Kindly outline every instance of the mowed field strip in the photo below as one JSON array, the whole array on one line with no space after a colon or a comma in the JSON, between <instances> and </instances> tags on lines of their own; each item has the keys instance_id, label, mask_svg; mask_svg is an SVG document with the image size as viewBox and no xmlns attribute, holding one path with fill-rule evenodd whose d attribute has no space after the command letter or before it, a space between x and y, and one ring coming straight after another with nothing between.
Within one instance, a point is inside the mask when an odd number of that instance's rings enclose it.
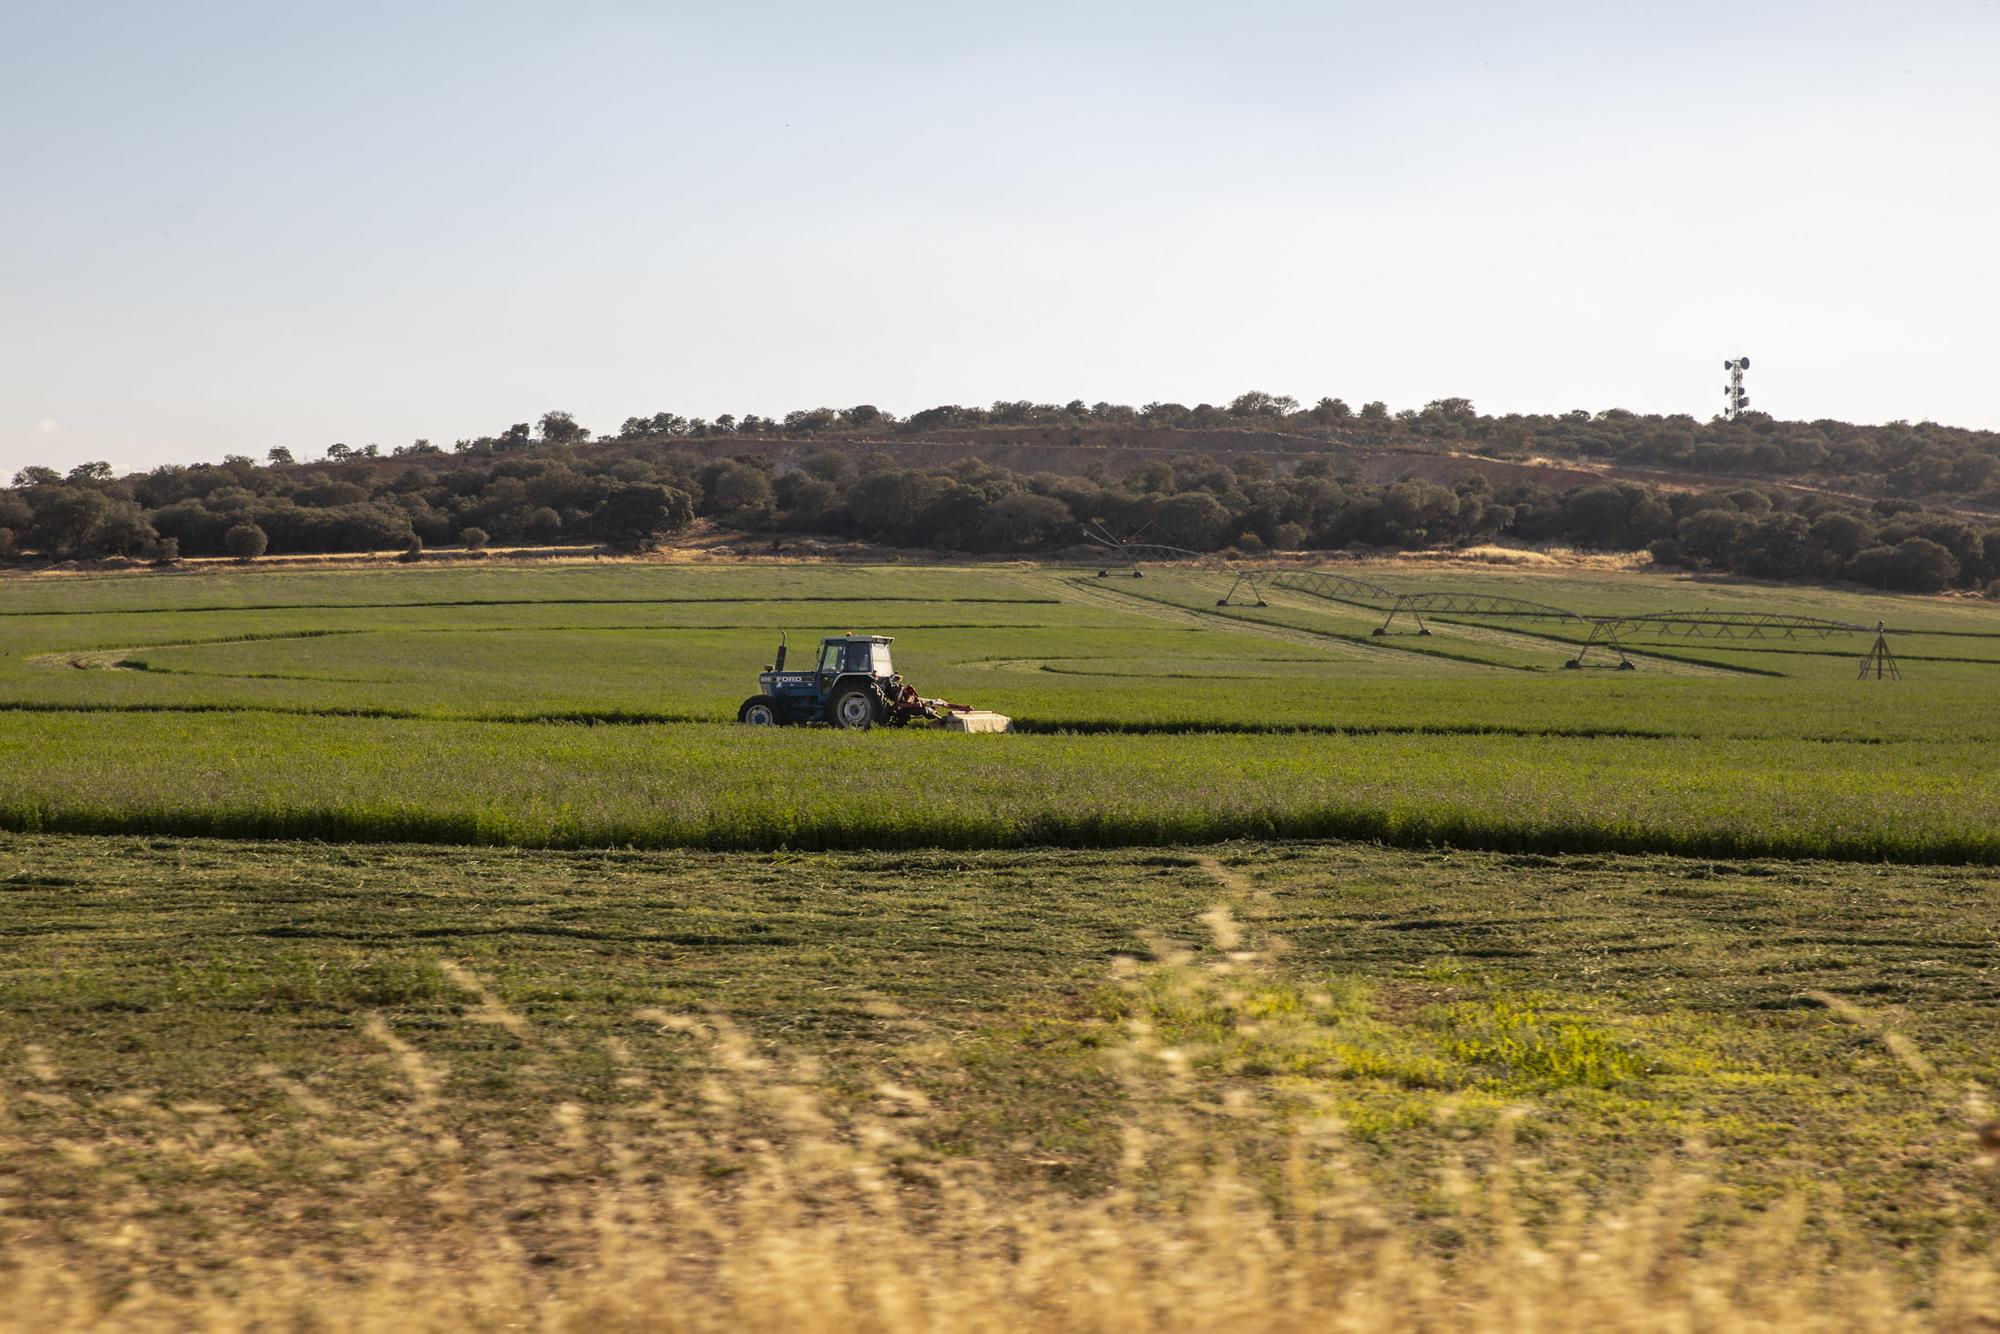
<instances>
[{"instance_id":1,"label":"mowed field strip","mask_svg":"<svg viewBox=\"0 0 2000 1334\"><path fill-rule=\"evenodd\" d=\"M1992 1184L1967 1136L1967 1093L1988 1083L1999 1026L1991 937L2000 881L1994 870L1683 858L1557 857L1265 842L1154 850L768 854L438 848L0 835L0 1088L8 1097L8 1210L0 1229L115 1291L142 1274L172 1292L252 1256L362 1278L424 1237L506 1236L554 1280L600 1273L602 1243L564 1183L604 1191L635 1163L725 1193L798 1128L763 1109L744 1072L773 1071L779 1112L811 1098L824 1203L826 1138L889 1107L899 1136L865 1170L901 1182L920 1222L942 1173L976 1170L992 1209L1024 1196L1061 1209L1112 1190L1134 1169L1126 1132L1163 1102L1275 1191L1298 1192L1297 1128L1338 1118L1340 1157L1310 1165L1313 1192L1367 1182L1372 1219L1425 1252L1456 1253L1493 1230L1491 1196L1452 1189L1447 1171L1511 1181L1510 1208L1536 1224L1641 1194L1669 1157L1704 1175L1697 1210L1658 1236L1693 1247L1808 1199L1847 1257L1885 1255L1910 1277L1993 1229ZM738 1036L721 1059L688 1035L705 1029ZM1133 1047L1171 1086L1132 1073ZM698 1233L661 1224L668 1251Z\"/></svg>"},{"instance_id":2,"label":"mowed field strip","mask_svg":"<svg viewBox=\"0 0 2000 1334\"><path fill-rule=\"evenodd\" d=\"M1378 614L1287 594L1267 607L1215 607L1225 582L1173 569L1099 580L1077 570L624 566L585 568L151 576L10 582L0 632L0 827L27 831L726 849L1143 845L1255 836L1336 836L1517 851L1817 856L1908 862L2000 861L2000 616L1984 604L1619 576L1457 575L1458 581L1590 610L1765 606L1857 622L1888 621L1907 672L1900 683L1854 680L1862 640L1634 645L1639 671L1560 670L1573 645L1560 637L1478 626L1373 637ZM748 731L732 721L783 631L807 654L821 635L851 629L896 635L898 665L921 691L1013 715L1023 734L997 738L908 732Z\"/></svg>"}]
</instances>

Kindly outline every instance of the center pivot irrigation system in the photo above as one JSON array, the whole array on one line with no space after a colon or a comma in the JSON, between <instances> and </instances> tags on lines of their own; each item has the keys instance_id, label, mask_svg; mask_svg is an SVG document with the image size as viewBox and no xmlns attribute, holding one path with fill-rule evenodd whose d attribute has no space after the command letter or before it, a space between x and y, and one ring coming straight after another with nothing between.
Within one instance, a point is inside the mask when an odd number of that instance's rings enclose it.
<instances>
[{"instance_id":1,"label":"center pivot irrigation system","mask_svg":"<svg viewBox=\"0 0 2000 1334\"><path fill-rule=\"evenodd\" d=\"M1860 679L1901 679L1882 622L1872 626L1783 613L1704 610L1602 615L1590 615L1510 596L1459 590L1394 590L1354 577L1325 570L1275 565L1240 565L1217 556L1168 545L1115 540L1101 530L1085 532L1091 540L1108 548L1097 577L1109 578L1113 567L1129 567L1130 577L1143 578L1142 564L1185 567L1232 580L1217 606L1234 606L1240 592L1260 607L1269 606L1264 589L1280 589L1385 614L1372 635L1389 635L1400 616L1414 622L1419 637L1432 634L1426 621L1507 621L1537 623L1584 632L1574 657L1564 662L1565 669L1584 668L1593 650L1615 656L1617 670L1636 670L1625 646L1625 640L1779 640L1872 634L1874 643L1860 662Z\"/></svg>"}]
</instances>

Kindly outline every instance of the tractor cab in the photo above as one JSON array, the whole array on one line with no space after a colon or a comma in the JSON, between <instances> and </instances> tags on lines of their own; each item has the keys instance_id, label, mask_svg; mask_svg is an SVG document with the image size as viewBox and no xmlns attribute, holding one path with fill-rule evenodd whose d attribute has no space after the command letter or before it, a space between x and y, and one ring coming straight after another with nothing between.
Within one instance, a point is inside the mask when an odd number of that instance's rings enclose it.
<instances>
[{"instance_id":1,"label":"tractor cab","mask_svg":"<svg viewBox=\"0 0 2000 1334\"><path fill-rule=\"evenodd\" d=\"M786 647L782 639L774 663L759 676L760 694L744 702L739 712L739 721L759 725L783 725L828 722L846 728L864 728L889 721L902 684L894 672L890 652L891 636L849 634L823 639L816 663L808 670L785 670Z\"/></svg>"},{"instance_id":2,"label":"tractor cab","mask_svg":"<svg viewBox=\"0 0 2000 1334\"><path fill-rule=\"evenodd\" d=\"M889 646L893 637L882 636L833 637L823 640L817 674L822 686L830 687L833 682L844 675L858 675L883 681L894 675Z\"/></svg>"}]
</instances>

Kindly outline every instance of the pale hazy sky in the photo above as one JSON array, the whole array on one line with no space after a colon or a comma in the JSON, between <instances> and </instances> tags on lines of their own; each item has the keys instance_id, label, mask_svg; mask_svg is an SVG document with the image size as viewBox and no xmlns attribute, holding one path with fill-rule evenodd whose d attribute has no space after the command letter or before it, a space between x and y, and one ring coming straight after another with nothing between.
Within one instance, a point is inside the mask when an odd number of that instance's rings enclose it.
<instances>
[{"instance_id":1,"label":"pale hazy sky","mask_svg":"<svg viewBox=\"0 0 2000 1334\"><path fill-rule=\"evenodd\" d=\"M123 468L291 448L454 440L563 408L602 432L633 413L741 414L870 401L895 411L1000 398L1222 401L1245 389L1406 405L1462 394L1487 411L1627 408L1709 415L1721 404L1722 358L1750 354L1753 405L1786 416L2000 425L2000 8L1989 2L991 4L299 3L0 0L0 469L104 458Z\"/></svg>"}]
</instances>

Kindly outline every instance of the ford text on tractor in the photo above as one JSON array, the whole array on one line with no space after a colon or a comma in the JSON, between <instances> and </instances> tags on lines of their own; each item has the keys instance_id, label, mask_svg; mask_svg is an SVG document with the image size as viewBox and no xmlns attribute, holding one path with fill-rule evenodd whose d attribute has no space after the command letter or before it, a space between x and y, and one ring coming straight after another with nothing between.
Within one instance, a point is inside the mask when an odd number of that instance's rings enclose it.
<instances>
[{"instance_id":1,"label":"ford text on tractor","mask_svg":"<svg viewBox=\"0 0 2000 1334\"><path fill-rule=\"evenodd\" d=\"M1002 715L920 696L894 669L890 649L892 636L853 634L824 638L817 662L811 670L786 671L786 647L782 637L775 660L759 677L760 693L747 699L739 709L738 722L761 727L825 723L847 729L915 725L969 732L1012 731L1011 721Z\"/></svg>"}]
</instances>

